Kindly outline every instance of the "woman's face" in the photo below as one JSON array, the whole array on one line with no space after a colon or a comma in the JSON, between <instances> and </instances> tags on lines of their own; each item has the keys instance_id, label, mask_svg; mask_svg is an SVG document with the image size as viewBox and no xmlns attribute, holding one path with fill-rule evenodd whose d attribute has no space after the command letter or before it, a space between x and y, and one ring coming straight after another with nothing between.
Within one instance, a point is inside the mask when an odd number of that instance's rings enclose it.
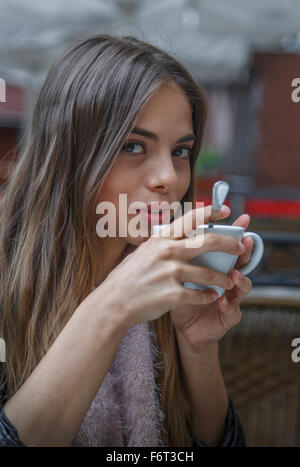
<instances>
[{"instance_id":1,"label":"woman's face","mask_svg":"<svg viewBox=\"0 0 300 467\"><path fill-rule=\"evenodd\" d=\"M152 202L165 202L169 205L182 199L190 184L190 155L195 140L193 131L192 110L188 99L176 85L171 86L165 85L159 88L158 92L152 97L138 115L135 124L136 131L132 132L126 140L111 170L102 187L98 202L109 201L113 203L117 214L116 225L117 236L119 231L119 194L127 194L126 210L134 201L142 201L146 205ZM146 234L144 229L144 235L137 237L133 237L129 234L123 238L124 242L137 245L146 240L151 234L151 224L149 224ZM129 222L138 214L127 214L127 228ZM189 135L191 137L183 143L177 141ZM142 129L150 134L140 134ZM152 225L160 223L152 220Z\"/></svg>"}]
</instances>

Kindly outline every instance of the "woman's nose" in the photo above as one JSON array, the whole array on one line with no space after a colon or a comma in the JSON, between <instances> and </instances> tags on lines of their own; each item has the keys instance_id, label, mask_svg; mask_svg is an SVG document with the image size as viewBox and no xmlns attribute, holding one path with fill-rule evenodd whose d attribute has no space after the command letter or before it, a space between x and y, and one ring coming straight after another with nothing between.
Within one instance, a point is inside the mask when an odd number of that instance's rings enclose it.
<instances>
[{"instance_id":1,"label":"woman's nose","mask_svg":"<svg viewBox=\"0 0 300 467\"><path fill-rule=\"evenodd\" d=\"M155 164L153 164L153 167L149 168L148 181L152 188L155 187L161 187L169 190L171 188L178 183L178 175L171 158L166 160L166 157L164 161L162 159Z\"/></svg>"}]
</instances>

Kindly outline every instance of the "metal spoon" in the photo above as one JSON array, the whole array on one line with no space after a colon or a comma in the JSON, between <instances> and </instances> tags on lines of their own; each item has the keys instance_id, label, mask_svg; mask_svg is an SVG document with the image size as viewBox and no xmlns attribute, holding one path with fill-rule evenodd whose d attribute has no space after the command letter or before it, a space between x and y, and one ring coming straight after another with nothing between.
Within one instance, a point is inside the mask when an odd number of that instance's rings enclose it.
<instances>
[{"instance_id":1,"label":"metal spoon","mask_svg":"<svg viewBox=\"0 0 300 467\"><path fill-rule=\"evenodd\" d=\"M212 196L212 210L208 225L209 228L213 228L215 222L217 218L219 212L227 196L229 190L229 186L227 182L225 181L218 181L213 185Z\"/></svg>"}]
</instances>

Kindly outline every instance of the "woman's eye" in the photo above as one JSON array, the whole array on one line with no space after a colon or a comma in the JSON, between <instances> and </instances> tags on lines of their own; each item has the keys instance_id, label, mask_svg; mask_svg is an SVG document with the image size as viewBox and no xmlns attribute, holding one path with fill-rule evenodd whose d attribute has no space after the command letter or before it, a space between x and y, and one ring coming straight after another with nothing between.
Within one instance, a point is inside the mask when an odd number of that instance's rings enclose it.
<instances>
[{"instance_id":1,"label":"woman's eye","mask_svg":"<svg viewBox=\"0 0 300 467\"><path fill-rule=\"evenodd\" d=\"M142 144L134 142L126 142L122 149L123 151L128 152L134 154L141 154L141 152L139 151L133 150L129 148L132 148L140 146L140 148L143 148Z\"/></svg>"},{"instance_id":2,"label":"woman's eye","mask_svg":"<svg viewBox=\"0 0 300 467\"><path fill-rule=\"evenodd\" d=\"M133 142L126 142L122 148L122 151L132 154L138 155L143 154L144 154L144 148L142 144L141 143ZM192 153L192 148L186 147L179 147L174 150L174 153L179 152L179 158L182 159L188 159L189 157Z\"/></svg>"},{"instance_id":3,"label":"woman's eye","mask_svg":"<svg viewBox=\"0 0 300 467\"><path fill-rule=\"evenodd\" d=\"M180 151L185 150L185 152L180 154L182 154L184 155L178 158L185 159L187 159L192 153L192 148L186 147L181 147L179 148L178 148L174 151Z\"/></svg>"}]
</instances>

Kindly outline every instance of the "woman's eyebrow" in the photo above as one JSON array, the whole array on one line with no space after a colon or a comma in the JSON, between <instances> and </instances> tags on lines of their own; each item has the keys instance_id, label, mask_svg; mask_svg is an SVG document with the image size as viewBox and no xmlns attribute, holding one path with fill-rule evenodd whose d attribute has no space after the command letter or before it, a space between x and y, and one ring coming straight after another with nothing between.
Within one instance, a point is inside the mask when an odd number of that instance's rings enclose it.
<instances>
[{"instance_id":1,"label":"woman's eyebrow","mask_svg":"<svg viewBox=\"0 0 300 467\"><path fill-rule=\"evenodd\" d=\"M132 133L138 134L142 136L146 137L153 140L157 142L158 140L158 136L154 133L144 129L143 128L135 127L134 129L133 127ZM176 143L181 143L193 140L196 140L196 138L194 134L189 134L179 139Z\"/></svg>"}]
</instances>

